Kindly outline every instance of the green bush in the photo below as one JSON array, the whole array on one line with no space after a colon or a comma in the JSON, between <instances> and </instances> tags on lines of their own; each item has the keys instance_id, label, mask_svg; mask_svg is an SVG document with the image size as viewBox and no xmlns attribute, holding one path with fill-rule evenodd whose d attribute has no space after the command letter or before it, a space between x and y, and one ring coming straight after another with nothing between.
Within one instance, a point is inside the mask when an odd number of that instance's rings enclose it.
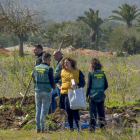
<instances>
[{"instance_id":1,"label":"green bush","mask_svg":"<svg viewBox=\"0 0 140 140\"><path fill-rule=\"evenodd\" d=\"M46 128L50 127L49 128L49 130L54 130L54 125L52 121L50 120L46 120Z\"/></svg>"},{"instance_id":2,"label":"green bush","mask_svg":"<svg viewBox=\"0 0 140 140\"><path fill-rule=\"evenodd\" d=\"M8 55L0 54L0 57L10 57Z\"/></svg>"},{"instance_id":3,"label":"green bush","mask_svg":"<svg viewBox=\"0 0 140 140\"><path fill-rule=\"evenodd\" d=\"M117 51L116 57L124 57L124 56L123 52L119 51L118 53Z\"/></svg>"},{"instance_id":4,"label":"green bush","mask_svg":"<svg viewBox=\"0 0 140 140\"><path fill-rule=\"evenodd\" d=\"M34 124L27 124L23 126L23 130L27 130L36 129L36 125Z\"/></svg>"},{"instance_id":5,"label":"green bush","mask_svg":"<svg viewBox=\"0 0 140 140\"><path fill-rule=\"evenodd\" d=\"M124 25L122 25L120 26L115 28L109 35L109 41L108 46L114 48L116 52L117 51L126 52L131 55L133 54L137 54L140 53L140 35L139 33L134 27L128 28Z\"/></svg>"}]
</instances>

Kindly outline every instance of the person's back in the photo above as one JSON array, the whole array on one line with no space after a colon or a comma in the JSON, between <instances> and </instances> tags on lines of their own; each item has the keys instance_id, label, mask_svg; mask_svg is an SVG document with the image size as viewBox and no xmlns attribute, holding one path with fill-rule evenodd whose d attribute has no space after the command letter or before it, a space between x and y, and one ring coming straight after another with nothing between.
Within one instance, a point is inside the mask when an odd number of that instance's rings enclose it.
<instances>
[{"instance_id":1,"label":"person's back","mask_svg":"<svg viewBox=\"0 0 140 140\"><path fill-rule=\"evenodd\" d=\"M47 112L48 114L50 104L51 104L51 93L52 88L54 88L53 70L50 66L51 56L49 53L48 53L44 52L42 58L42 64L39 65L34 68L33 76L35 85L34 87L35 93L36 112L36 131L37 133L44 132L46 117ZM41 126L40 124L41 122Z\"/></svg>"},{"instance_id":2,"label":"person's back","mask_svg":"<svg viewBox=\"0 0 140 140\"><path fill-rule=\"evenodd\" d=\"M48 75L50 67L49 65L43 64L39 64L41 65L37 65L34 69L34 78L35 76L34 81L35 85L34 90L39 91L43 91L50 92L52 88L50 84L49 75Z\"/></svg>"},{"instance_id":3,"label":"person's back","mask_svg":"<svg viewBox=\"0 0 140 140\"><path fill-rule=\"evenodd\" d=\"M88 81L86 95L86 101L89 102L90 121L90 131L93 132L95 131L96 120L97 118L97 112L99 116L100 129L101 127L101 129L105 128L105 116L104 101L106 96L105 96L104 92L108 87L108 83L106 77L106 76L102 70L102 66L99 60L95 58L92 58L90 62L91 71L89 72L88 77Z\"/></svg>"},{"instance_id":4,"label":"person's back","mask_svg":"<svg viewBox=\"0 0 140 140\"><path fill-rule=\"evenodd\" d=\"M95 71L91 71L90 73L92 78L92 82L91 87L90 94L98 91L103 90L104 92L105 80L105 76L104 72L99 69Z\"/></svg>"}]
</instances>

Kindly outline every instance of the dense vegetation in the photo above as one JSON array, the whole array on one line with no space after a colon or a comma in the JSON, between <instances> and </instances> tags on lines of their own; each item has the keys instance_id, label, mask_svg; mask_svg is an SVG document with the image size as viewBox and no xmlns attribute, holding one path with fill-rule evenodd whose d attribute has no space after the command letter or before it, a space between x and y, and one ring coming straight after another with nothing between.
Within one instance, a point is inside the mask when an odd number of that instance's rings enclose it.
<instances>
[{"instance_id":1,"label":"dense vegetation","mask_svg":"<svg viewBox=\"0 0 140 140\"><path fill-rule=\"evenodd\" d=\"M57 0L42 1L36 0L20 0L24 3L31 6L33 2L37 6L39 10L46 10L47 14L45 19L42 23L43 30L35 33L29 32L24 35L23 40L26 43L34 42L34 43L47 45L45 46L59 49L57 48L64 48L70 45L76 48L90 48L98 50L106 51L110 50L117 51L117 56L124 56L124 52L128 53L127 57L98 57L104 66L103 69L105 71L109 83L109 87L106 92L106 97L105 104L107 107L112 106L130 106L134 105L139 104L140 100L140 96L139 91L140 84L139 83L140 79L139 75L140 71L140 67L139 65L140 61L139 57L140 51L140 25L139 10L137 6L140 6L139 0L135 0L135 2L128 0L95 0L94 2L90 0L85 1L83 0L67 0L63 1ZM18 52L14 52L11 57L0 55L0 97L16 97L20 96L20 92L24 93L27 87L30 77L30 73L32 72L36 58L34 55L28 54L25 53L25 57L19 57ZM114 129L108 130L108 135L96 132L98 136L94 135L94 139L105 139L107 136L107 139L121 139L134 139L139 136L139 132L135 134L135 128L123 128L123 126L120 130ZM68 54L76 59L78 64L78 68L84 73L86 82L87 83L88 72L90 71L89 64L91 57L81 56L70 54ZM4 36L0 36L0 45L6 47L18 45L19 41L17 37L14 37L8 34ZM34 95L33 86L33 81L28 92L28 95ZM55 70L56 63L53 59L51 62L51 67ZM107 21L108 16L111 19L115 19L122 22ZM81 133L81 137L85 136L88 135L86 131L85 133ZM28 125L23 128L26 129L33 128L29 125ZM60 139L62 139L62 135L60 131ZM78 139L80 139L80 132L78 135ZM128 5L130 4L135 4L136 6ZM119 14L114 17L114 13ZM118 5L120 9L117 11ZM91 139L91 135L87 136ZM69 135L67 139L71 138ZM113 15L111 12L113 9ZM92 46L93 43L96 46ZM66 138L68 136L63 136ZM129 137L126 135L127 133ZM129 4L122 4L127 3ZM0 16L1 18L1 11ZM85 88L86 91L86 85Z\"/></svg>"},{"instance_id":2,"label":"dense vegetation","mask_svg":"<svg viewBox=\"0 0 140 140\"><path fill-rule=\"evenodd\" d=\"M5 47L8 47L12 45L16 45L20 44L19 51L19 56L24 56L23 49L23 42L33 42L37 44L43 44L48 47L55 48L59 49L67 47L71 45L76 48L88 48L96 50L107 51L111 50L114 51L121 52L125 51L129 54L139 54L139 48L140 40L139 36L140 22L140 10L138 5L131 5L127 3L118 6L119 10L115 10L117 7L112 11L113 15L111 15L105 19L101 18L99 14L103 9L99 11L89 7L89 11L84 11L84 16L77 16L77 21L64 21L60 23L55 22L51 20L43 20L40 14L39 18L40 22L38 23L34 22L39 17L32 17L32 12L30 13L24 14L24 9L26 9L26 6L20 7L20 9L12 9L12 7L16 6L16 2L12 0L8 0L0 4L1 8L0 13L0 21L1 19L0 28L0 34L5 36L0 36L0 44ZM8 11L12 11L12 16L6 12L5 7L8 3ZM121 23L117 23L109 20L114 20L121 21ZM49 4L59 2L54 0L47 4ZM30 5L30 1L26 5ZM35 11L35 15L39 12ZM19 12L23 14L15 14ZM87 3L90 1L86 2ZM27 21L28 18L28 23Z\"/></svg>"},{"instance_id":3,"label":"dense vegetation","mask_svg":"<svg viewBox=\"0 0 140 140\"><path fill-rule=\"evenodd\" d=\"M112 14L108 18L104 19L99 16L99 13L103 10L96 10L91 8L90 7L88 11L84 11L84 16L77 16L77 21L64 21L60 23L55 22L51 20L44 20L40 21L41 25L41 30L36 31L37 27L32 31L30 26L28 29L28 22L24 28L22 24L17 28L10 26L9 21L4 17L11 16L9 15L6 16L6 10L4 16L2 10L0 12L0 17L1 21L2 21L0 25L1 29L0 31L1 35L6 35L0 37L0 44L5 47L14 46L19 44L18 42L20 41L20 53L23 57L23 42L33 42L37 44L43 44L48 47L55 48L59 49L67 47L71 45L76 48L87 48L104 51L111 51L109 50L120 52L126 52L129 54L139 54L140 42L139 34L140 28L140 20L139 16L140 14L139 10L138 5L130 5L127 3L120 5L118 10L113 9ZM10 23L17 24L23 22L20 20L13 23L13 19L10 19ZM24 19L22 15L18 15L17 19L19 18ZM121 23L119 22L109 21L112 20L122 21ZM2 27L5 23L4 29L8 29L5 31ZM18 32L22 33L20 37L18 34ZM13 32L9 35L8 33L9 31ZM21 31L17 29L21 27ZM54 2L55 4L56 0L50 2ZM24 21L26 23L26 17ZM34 26L34 22L30 22L33 24ZM4 9L2 5L0 6ZM10 35L15 35L14 37ZM13 14L16 18L15 14ZM23 35L22 30L24 33ZM12 11L14 10L10 9ZM15 10L18 11L18 9ZM9 1L11 0L6 0ZM116 15L113 14L118 14Z\"/></svg>"},{"instance_id":4,"label":"dense vegetation","mask_svg":"<svg viewBox=\"0 0 140 140\"><path fill-rule=\"evenodd\" d=\"M140 82L139 84L140 79L139 75L140 69L139 63L140 63L139 55L137 56L131 56L127 58L111 57L99 57L99 58L102 63L104 67L103 69L106 73L109 84L109 88L106 92L107 97L106 100L106 105L113 105L133 104L139 101L139 90ZM14 53L12 57L5 57L1 56L0 59L0 96L11 97L16 97L20 96L19 92L24 92L26 89L30 78L30 74L34 67L34 63L36 59L34 55L26 54L27 55L23 58L19 58L18 53ZM85 79L87 83L88 72L90 71L89 66L89 64L91 57L82 56L74 55L69 55L73 57L78 61L78 68L82 70L85 76ZM33 82L31 88L30 86L29 94L30 94L34 93L33 88ZM55 69L56 62L55 61L51 61L51 66ZM86 85L85 88L86 90Z\"/></svg>"},{"instance_id":5,"label":"dense vegetation","mask_svg":"<svg viewBox=\"0 0 140 140\"><path fill-rule=\"evenodd\" d=\"M108 107L112 107L119 106L119 109L124 106L129 106L131 107L137 104L139 105L140 99L139 101L140 96L139 92L140 82L139 84L140 79L139 75L140 71L140 65L139 67L140 59L139 54L134 56L118 58L120 57L98 57L104 66L103 70L105 71L109 83L109 87L106 92L106 96L105 105ZM24 93L27 87L30 78L30 74L33 69L36 58L35 55L27 54L22 58L18 56L18 52L13 52L12 57L0 56L0 97L4 96L4 97L8 98L13 97L18 97L22 95L18 94L21 92ZM58 137L61 139L88 139L86 138L93 139L98 139L109 140L107 139L114 140L130 140L135 138L137 140L139 137L139 128L133 127L128 128L128 127L117 129L112 123L111 129L107 127L107 131L103 132L98 129L95 134L91 134L86 130L82 130L80 133L74 132L72 134L62 128L60 131L53 131L49 133L42 136L46 138L58 139ZM21 130L21 131L1 130L0 133L1 137L7 139L11 139L13 136L15 140L20 138L22 140L28 137L34 139L42 135L36 135L34 131L35 125L28 124L23 127L23 129L28 130L32 129L31 131L25 131ZM74 57L78 63L78 68L81 69L85 76L86 84L87 82L87 78L89 70L89 64L91 57L80 56L72 54L70 56ZM33 86L33 81L27 96L34 95ZM30 106L26 105L24 109L29 111L29 108L34 107L34 103ZM51 60L51 67L55 68L56 62ZM3 108L13 107L10 105L6 106L2 105L2 109ZM16 102L15 106L19 106L19 102ZM48 123L52 125L52 121L48 120L46 121L51 123ZM33 119L35 115L35 111L31 113L34 114ZM135 109L139 110L139 106ZM26 119L30 119L31 115ZM86 85L85 88L86 91ZM47 125L45 126L51 126Z\"/></svg>"}]
</instances>

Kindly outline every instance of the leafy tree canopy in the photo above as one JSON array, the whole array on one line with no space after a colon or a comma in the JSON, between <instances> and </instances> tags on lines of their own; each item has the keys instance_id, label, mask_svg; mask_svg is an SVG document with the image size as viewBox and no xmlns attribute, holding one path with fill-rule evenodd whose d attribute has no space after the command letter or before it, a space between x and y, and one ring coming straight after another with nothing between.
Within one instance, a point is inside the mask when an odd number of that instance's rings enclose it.
<instances>
[{"instance_id":1,"label":"leafy tree canopy","mask_svg":"<svg viewBox=\"0 0 140 140\"><path fill-rule=\"evenodd\" d=\"M138 6L134 5L130 5L126 3L121 6L119 6L120 11L114 10L111 12L117 14L118 16L113 15L108 18L111 19L121 21L126 22L126 23L128 27L132 26L132 21L136 19L138 16L139 18L140 12L139 13L140 9L138 9Z\"/></svg>"}]
</instances>

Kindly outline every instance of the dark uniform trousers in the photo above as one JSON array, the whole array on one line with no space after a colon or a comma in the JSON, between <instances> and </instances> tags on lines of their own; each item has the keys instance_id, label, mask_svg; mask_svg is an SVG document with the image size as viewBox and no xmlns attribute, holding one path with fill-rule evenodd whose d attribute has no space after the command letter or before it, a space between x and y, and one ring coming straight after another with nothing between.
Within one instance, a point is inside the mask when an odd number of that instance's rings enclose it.
<instances>
[{"instance_id":1,"label":"dark uniform trousers","mask_svg":"<svg viewBox=\"0 0 140 140\"><path fill-rule=\"evenodd\" d=\"M91 119L90 120L90 129L92 130L96 129L95 128L97 117L97 113L99 116L99 122L100 128L104 128L105 124L105 114L104 101L100 102L101 103L96 103L91 99L89 99L89 110Z\"/></svg>"},{"instance_id":2,"label":"dark uniform trousers","mask_svg":"<svg viewBox=\"0 0 140 140\"><path fill-rule=\"evenodd\" d=\"M73 128L73 118L76 124L77 128L79 128L80 118L79 110L74 110L70 109L70 105L68 97L68 94L61 94L60 99L60 107L61 109L65 109L67 113L67 117L70 128L70 129Z\"/></svg>"}]
</instances>

